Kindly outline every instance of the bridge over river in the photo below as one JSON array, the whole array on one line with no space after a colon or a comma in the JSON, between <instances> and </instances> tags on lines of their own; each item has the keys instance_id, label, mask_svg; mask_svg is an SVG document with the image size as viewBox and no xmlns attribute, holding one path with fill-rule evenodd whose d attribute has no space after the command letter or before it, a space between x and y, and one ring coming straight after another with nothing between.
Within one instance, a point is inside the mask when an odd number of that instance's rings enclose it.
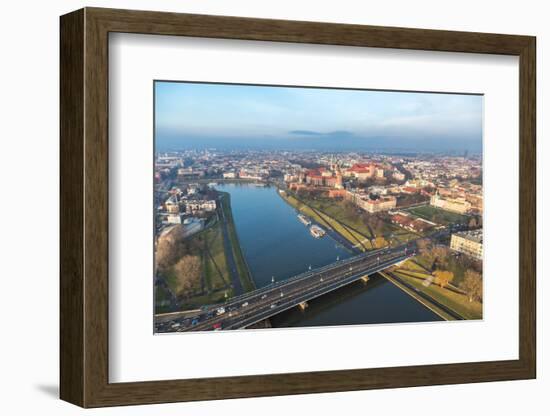
<instances>
[{"instance_id":1,"label":"bridge over river","mask_svg":"<svg viewBox=\"0 0 550 416\"><path fill-rule=\"evenodd\" d=\"M416 246L414 241L399 246L370 251L342 260L330 264L326 266L305 272L290 278L232 298L225 303L203 307L193 318L177 318L168 323L157 323L157 329L162 332L185 331L201 331L219 329L243 329L282 312L301 305L306 306L305 302L323 295L360 279L367 280L369 275L386 269L415 255Z\"/></svg>"}]
</instances>

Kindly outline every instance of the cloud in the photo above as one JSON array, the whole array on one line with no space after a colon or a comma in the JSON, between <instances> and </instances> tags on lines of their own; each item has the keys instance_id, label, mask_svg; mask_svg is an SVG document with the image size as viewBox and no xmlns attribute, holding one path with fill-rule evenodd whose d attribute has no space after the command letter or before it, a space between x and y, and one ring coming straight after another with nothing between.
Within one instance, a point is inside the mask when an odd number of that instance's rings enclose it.
<instances>
[{"instance_id":1,"label":"cloud","mask_svg":"<svg viewBox=\"0 0 550 416\"><path fill-rule=\"evenodd\" d=\"M321 132L309 130L293 130L288 132L290 133L288 134L300 136L321 137L336 137L334 138L351 137L355 135L352 132L343 130L339 130L328 132Z\"/></svg>"}]
</instances>

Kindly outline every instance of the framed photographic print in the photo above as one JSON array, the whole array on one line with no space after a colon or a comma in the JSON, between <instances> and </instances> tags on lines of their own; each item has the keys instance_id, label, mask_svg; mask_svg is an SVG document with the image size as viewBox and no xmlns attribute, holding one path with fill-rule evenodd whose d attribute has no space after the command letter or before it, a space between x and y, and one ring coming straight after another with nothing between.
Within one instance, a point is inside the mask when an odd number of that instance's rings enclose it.
<instances>
[{"instance_id":1,"label":"framed photographic print","mask_svg":"<svg viewBox=\"0 0 550 416\"><path fill-rule=\"evenodd\" d=\"M61 398L84 407L216 399L535 378L536 373L535 294L535 37L90 8L61 16Z\"/></svg>"}]
</instances>

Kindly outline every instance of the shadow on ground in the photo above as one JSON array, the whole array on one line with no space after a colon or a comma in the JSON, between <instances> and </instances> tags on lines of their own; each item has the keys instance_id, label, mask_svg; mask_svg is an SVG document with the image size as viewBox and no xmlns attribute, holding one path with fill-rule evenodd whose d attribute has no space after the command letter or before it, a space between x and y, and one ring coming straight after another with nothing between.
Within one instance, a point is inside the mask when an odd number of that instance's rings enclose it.
<instances>
[{"instance_id":1,"label":"shadow on ground","mask_svg":"<svg viewBox=\"0 0 550 416\"><path fill-rule=\"evenodd\" d=\"M56 399L59 398L59 389L58 385L49 385L41 384L35 386L36 390L37 390L46 395Z\"/></svg>"}]
</instances>

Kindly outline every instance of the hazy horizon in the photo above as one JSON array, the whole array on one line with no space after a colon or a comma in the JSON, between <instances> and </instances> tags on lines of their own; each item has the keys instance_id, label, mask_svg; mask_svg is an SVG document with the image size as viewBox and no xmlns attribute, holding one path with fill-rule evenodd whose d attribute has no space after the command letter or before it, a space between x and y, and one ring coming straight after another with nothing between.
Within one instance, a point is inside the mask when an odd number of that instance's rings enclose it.
<instances>
[{"instance_id":1,"label":"hazy horizon","mask_svg":"<svg viewBox=\"0 0 550 416\"><path fill-rule=\"evenodd\" d=\"M483 97L479 95L315 88L156 81L155 86L155 130L156 150L163 151L192 148L309 150L330 151L459 152L482 153L482 115Z\"/></svg>"}]
</instances>

